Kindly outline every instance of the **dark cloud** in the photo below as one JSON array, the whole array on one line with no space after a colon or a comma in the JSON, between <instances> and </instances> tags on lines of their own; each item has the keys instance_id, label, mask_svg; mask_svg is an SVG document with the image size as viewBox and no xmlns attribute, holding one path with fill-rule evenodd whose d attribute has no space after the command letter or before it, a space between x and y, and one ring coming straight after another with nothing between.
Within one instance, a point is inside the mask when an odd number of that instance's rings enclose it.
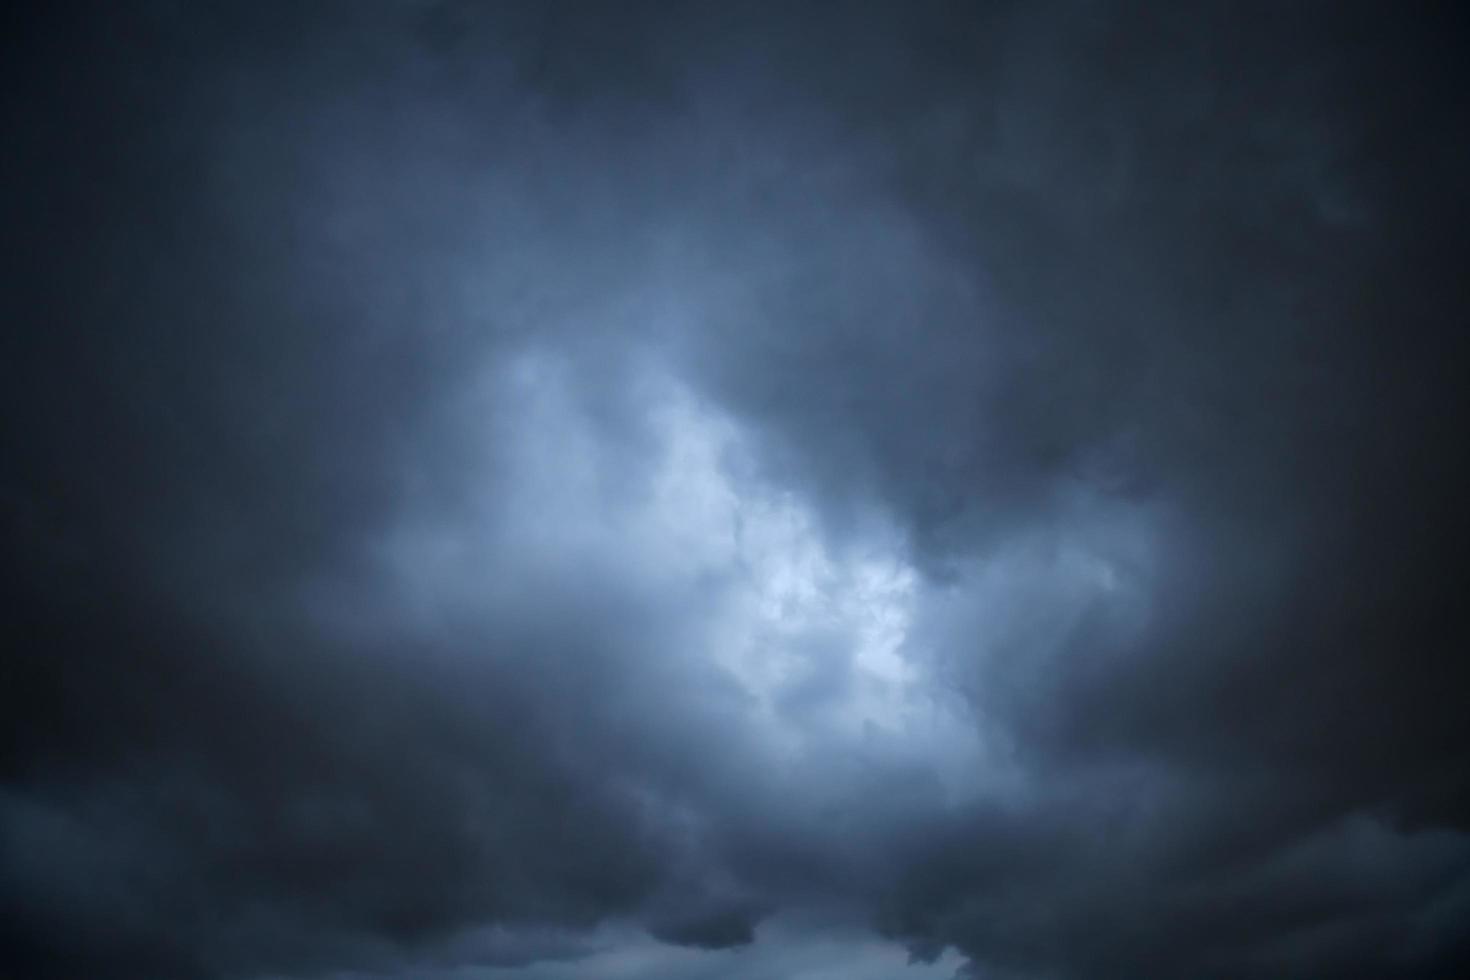
<instances>
[{"instance_id":1,"label":"dark cloud","mask_svg":"<svg viewBox=\"0 0 1470 980\"><path fill-rule=\"evenodd\" d=\"M653 936L663 941L678 945L700 947L710 949L721 949L749 944L755 940L755 924L751 915L741 910L729 910L684 918L664 925L654 926L650 931Z\"/></svg>"},{"instance_id":2,"label":"dark cloud","mask_svg":"<svg viewBox=\"0 0 1470 980\"><path fill-rule=\"evenodd\" d=\"M1453 11L1199 3L1152 10L1098 3L809 7L402 2L199 10L172 3L17 13L4 42L6 285L0 297L0 569L7 636L0 690L0 972L29 977L655 976L1450 977L1470 963L1470 785L1457 574L1467 541L1461 489L1468 150Z\"/></svg>"}]
</instances>

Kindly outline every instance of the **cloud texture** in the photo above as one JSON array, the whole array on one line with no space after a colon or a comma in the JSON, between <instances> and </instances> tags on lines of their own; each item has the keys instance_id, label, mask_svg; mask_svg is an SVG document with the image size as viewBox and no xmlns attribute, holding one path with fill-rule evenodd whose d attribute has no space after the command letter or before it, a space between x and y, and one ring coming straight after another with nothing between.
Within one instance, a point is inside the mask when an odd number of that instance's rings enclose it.
<instances>
[{"instance_id":1,"label":"cloud texture","mask_svg":"<svg viewBox=\"0 0 1470 980\"><path fill-rule=\"evenodd\" d=\"M1461 588L1467 189L1459 26L1452 11L1351 4L514 4L381 0L210 8L162 2L16 13L3 45L5 287L0 294L0 567L6 640L0 698L0 973L39 980L356 980L360 978L821 978L1452 977L1470 965L1470 733Z\"/></svg>"}]
</instances>

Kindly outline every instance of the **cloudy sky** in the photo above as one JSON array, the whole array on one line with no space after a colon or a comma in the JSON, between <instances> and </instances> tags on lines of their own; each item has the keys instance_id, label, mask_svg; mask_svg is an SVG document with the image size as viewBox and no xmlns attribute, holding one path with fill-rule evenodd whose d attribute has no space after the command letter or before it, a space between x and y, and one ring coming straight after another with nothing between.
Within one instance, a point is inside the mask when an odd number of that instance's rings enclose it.
<instances>
[{"instance_id":1,"label":"cloudy sky","mask_svg":"<svg viewBox=\"0 0 1470 980\"><path fill-rule=\"evenodd\" d=\"M1468 548L1460 423L1470 356L1470 100L1454 6L1339 3L479 3L457 0L204 4L33 4L7 15L0 54L0 611L0 975L18 980L1202 980L1446 978L1470 966L1470 701L1462 571Z\"/></svg>"}]
</instances>

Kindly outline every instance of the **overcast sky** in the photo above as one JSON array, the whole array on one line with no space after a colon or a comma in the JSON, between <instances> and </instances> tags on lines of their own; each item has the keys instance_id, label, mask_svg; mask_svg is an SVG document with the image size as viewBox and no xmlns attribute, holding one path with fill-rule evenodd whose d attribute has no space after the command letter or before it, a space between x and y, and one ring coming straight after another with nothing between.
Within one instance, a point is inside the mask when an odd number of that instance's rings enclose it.
<instances>
[{"instance_id":1,"label":"overcast sky","mask_svg":"<svg viewBox=\"0 0 1470 980\"><path fill-rule=\"evenodd\" d=\"M478 3L455 0L152 3L24 4L0 26L0 613L0 975L18 980L1439 980L1470 969L1470 700L1463 587L1470 158L1464 39L1453 3Z\"/></svg>"}]
</instances>

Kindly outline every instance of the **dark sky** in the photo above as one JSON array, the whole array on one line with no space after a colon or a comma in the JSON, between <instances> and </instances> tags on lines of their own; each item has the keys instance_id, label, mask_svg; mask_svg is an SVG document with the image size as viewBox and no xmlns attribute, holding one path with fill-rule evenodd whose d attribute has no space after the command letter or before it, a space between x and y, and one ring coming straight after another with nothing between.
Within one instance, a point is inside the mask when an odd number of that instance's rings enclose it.
<instances>
[{"instance_id":1,"label":"dark sky","mask_svg":"<svg viewBox=\"0 0 1470 980\"><path fill-rule=\"evenodd\" d=\"M1470 672L1466 666L1465 378L1470 365L1470 96L1460 18L1451 3L475 3L453 0L208 4L22 4L0 24L0 623L0 976L17 980L1196 980L1449 978L1470 969Z\"/></svg>"}]
</instances>

